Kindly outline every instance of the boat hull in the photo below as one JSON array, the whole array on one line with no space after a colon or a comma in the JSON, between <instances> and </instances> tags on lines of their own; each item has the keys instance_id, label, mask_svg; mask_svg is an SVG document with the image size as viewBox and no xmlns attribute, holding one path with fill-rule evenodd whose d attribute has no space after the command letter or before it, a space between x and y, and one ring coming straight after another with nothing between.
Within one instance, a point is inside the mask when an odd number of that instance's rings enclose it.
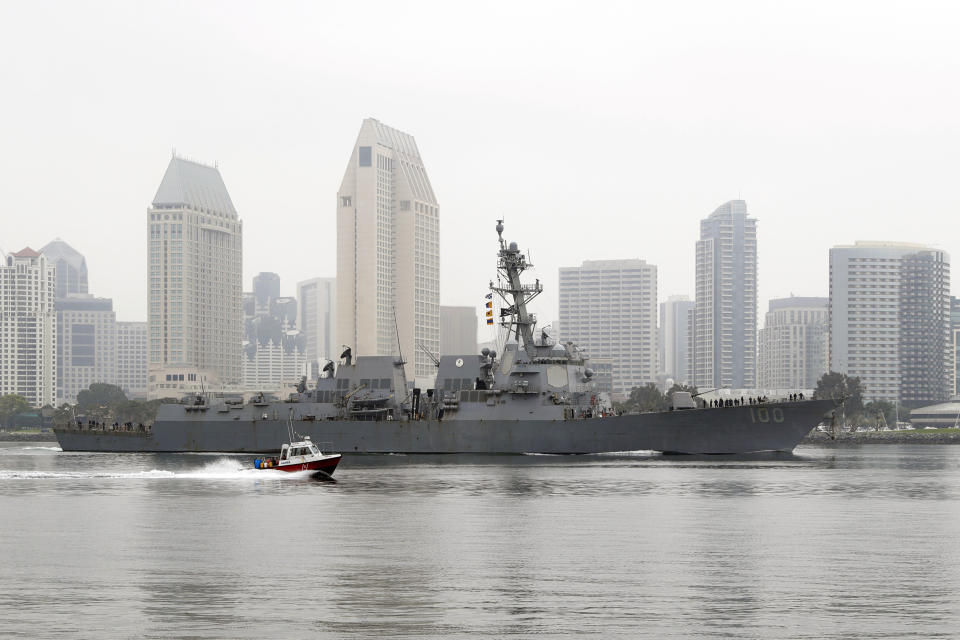
<instances>
[{"instance_id":1,"label":"boat hull","mask_svg":"<svg viewBox=\"0 0 960 640\"><path fill-rule=\"evenodd\" d=\"M342 457L340 454L328 456L319 459L301 463L284 464L262 469L274 470L286 472L322 471L328 475L332 475L336 469Z\"/></svg>"},{"instance_id":2,"label":"boat hull","mask_svg":"<svg viewBox=\"0 0 960 640\"><path fill-rule=\"evenodd\" d=\"M470 453L511 454L532 453L577 454L645 450L689 454L730 454L766 451L791 451L835 406L831 400L802 401L735 407L687 410L567 420L474 420L366 421L331 419L295 421L294 431L315 441L331 443L333 450L348 453ZM217 418L218 414L177 411L178 405L165 405L166 415L161 414L149 432L119 432L67 429L54 429L63 451L198 452L251 453L276 452L288 438L287 423L280 410L273 419Z\"/></svg>"}]
</instances>

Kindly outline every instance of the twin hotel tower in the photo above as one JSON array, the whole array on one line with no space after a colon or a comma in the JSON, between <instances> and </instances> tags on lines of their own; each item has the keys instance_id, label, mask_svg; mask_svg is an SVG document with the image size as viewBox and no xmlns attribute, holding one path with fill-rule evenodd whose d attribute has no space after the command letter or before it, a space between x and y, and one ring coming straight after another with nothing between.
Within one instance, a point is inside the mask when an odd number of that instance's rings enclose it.
<instances>
[{"instance_id":1,"label":"twin hotel tower","mask_svg":"<svg viewBox=\"0 0 960 640\"><path fill-rule=\"evenodd\" d=\"M485 307L440 307L439 206L413 137L368 118L361 127L336 198L337 274L298 282L296 298L279 296L279 276L268 271L254 278L253 292L242 291L242 224L218 169L173 155L148 212L148 322L117 323L110 300L89 295L84 257L61 240L4 256L0 268L0 394L20 393L34 406L74 403L78 392L99 381L120 385L130 397L174 397L197 391L281 391L305 375L313 379L326 359L336 359L346 344L358 355L395 355L402 348L409 378L429 386L436 371L430 355L477 353L477 313ZM657 308L657 267L637 259L588 261L559 271L559 322L552 337L576 342L589 355L600 386L620 397L649 382L695 384L699 389L810 390L828 369L860 377L868 400L940 401L956 393L960 304L949 295L949 255L939 249L894 242L862 242L830 249L829 297L771 299L763 330L758 330L757 220L748 216L745 201L733 199L702 220L696 248L695 297L670 296Z\"/></svg>"}]
</instances>

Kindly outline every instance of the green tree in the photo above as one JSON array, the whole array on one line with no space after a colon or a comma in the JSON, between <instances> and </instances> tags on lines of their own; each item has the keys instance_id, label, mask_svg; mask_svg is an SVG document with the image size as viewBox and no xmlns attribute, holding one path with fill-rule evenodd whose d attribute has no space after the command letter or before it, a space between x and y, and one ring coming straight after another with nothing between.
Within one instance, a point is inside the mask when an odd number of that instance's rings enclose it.
<instances>
[{"instance_id":1,"label":"green tree","mask_svg":"<svg viewBox=\"0 0 960 640\"><path fill-rule=\"evenodd\" d=\"M654 383L647 383L645 386L633 388L625 405L631 410L638 410L642 412L659 411L664 411L667 407L666 396L660 391Z\"/></svg>"},{"instance_id":2,"label":"green tree","mask_svg":"<svg viewBox=\"0 0 960 640\"><path fill-rule=\"evenodd\" d=\"M0 397L0 425L6 427L13 426L12 422L17 415L30 408L28 401L22 396L18 394L6 394Z\"/></svg>"},{"instance_id":3,"label":"green tree","mask_svg":"<svg viewBox=\"0 0 960 640\"><path fill-rule=\"evenodd\" d=\"M864 425L879 430L884 426L884 423L891 428L895 428L897 420L897 408L893 403L883 400L877 400L867 403L864 407L862 416Z\"/></svg>"},{"instance_id":4,"label":"green tree","mask_svg":"<svg viewBox=\"0 0 960 640\"><path fill-rule=\"evenodd\" d=\"M844 374L832 371L823 375L818 382L814 394L815 399L832 399L836 400L845 399L844 406L848 417L858 416L863 410L863 390L860 379L856 377L850 377Z\"/></svg>"},{"instance_id":5,"label":"green tree","mask_svg":"<svg viewBox=\"0 0 960 640\"><path fill-rule=\"evenodd\" d=\"M121 388L115 385L103 383L92 383L89 388L78 393L76 406L77 412L100 421L109 421L114 418L128 401L127 397Z\"/></svg>"}]
</instances>

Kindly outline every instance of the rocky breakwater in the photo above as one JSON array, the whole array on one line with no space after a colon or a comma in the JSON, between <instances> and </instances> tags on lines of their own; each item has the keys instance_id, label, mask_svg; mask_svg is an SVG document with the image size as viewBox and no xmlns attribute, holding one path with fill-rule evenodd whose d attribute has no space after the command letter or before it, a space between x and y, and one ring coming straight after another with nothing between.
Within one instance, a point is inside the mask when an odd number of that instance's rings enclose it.
<instances>
[{"instance_id":1,"label":"rocky breakwater","mask_svg":"<svg viewBox=\"0 0 960 640\"><path fill-rule=\"evenodd\" d=\"M822 446L844 446L864 444L960 444L960 429L922 429L920 430L849 432L843 432L834 437L828 433L813 431L800 443Z\"/></svg>"}]
</instances>

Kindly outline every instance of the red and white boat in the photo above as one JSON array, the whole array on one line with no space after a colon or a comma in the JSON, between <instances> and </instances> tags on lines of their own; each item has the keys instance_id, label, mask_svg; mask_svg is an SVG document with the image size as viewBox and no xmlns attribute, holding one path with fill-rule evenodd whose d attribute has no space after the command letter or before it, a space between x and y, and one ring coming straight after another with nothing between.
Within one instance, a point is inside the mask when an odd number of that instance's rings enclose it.
<instances>
[{"instance_id":1,"label":"red and white boat","mask_svg":"<svg viewBox=\"0 0 960 640\"><path fill-rule=\"evenodd\" d=\"M256 469L271 469L288 472L299 472L306 471L323 472L328 475L332 475L341 460L342 454L324 454L316 444L311 441L309 436L305 436L303 440L282 445L279 457L259 458L253 462Z\"/></svg>"}]
</instances>

